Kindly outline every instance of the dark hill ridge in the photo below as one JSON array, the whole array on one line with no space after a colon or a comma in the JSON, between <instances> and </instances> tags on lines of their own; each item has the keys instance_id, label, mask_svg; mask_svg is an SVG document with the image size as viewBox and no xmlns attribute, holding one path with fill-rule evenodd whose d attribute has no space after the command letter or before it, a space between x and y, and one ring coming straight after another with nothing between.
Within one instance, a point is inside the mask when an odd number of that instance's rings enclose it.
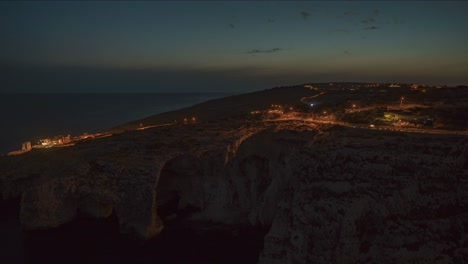
<instances>
[{"instance_id":1,"label":"dark hill ridge","mask_svg":"<svg viewBox=\"0 0 468 264\"><path fill-rule=\"evenodd\" d=\"M217 121L228 118L241 118L252 111L268 109L273 104L293 106L300 106L299 111L307 111L311 110L316 113L327 112L332 115L329 120L348 122L359 122L367 119L367 125L374 123L384 123L382 108L399 109L411 111L417 119L429 118L433 120L434 128L457 130L467 130L466 114L468 107L468 89L461 87L449 87L445 88L425 87L413 89L411 85L403 84L399 87L395 88L388 84L381 84L374 88L376 84L339 82L332 85L328 83L316 83L274 88L256 92L210 100L190 107L151 116L112 128L108 132L115 133L136 129L141 126L150 126L176 123L183 124L185 118L189 124L194 116L197 122ZM306 98L318 97L310 100L320 103L309 109ZM347 111L355 104L357 109L363 111L354 115ZM365 108L370 108L367 113ZM400 98L405 98L402 102Z\"/></svg>"},{"instance_id":2,"label":"dark hill ridge","mask_svg":"<svg viewBox=\"0 0 468 264\"><path fill-rule=\"evenodd\" d=\"M72 224L73 233L84 234L90 226L112 226L100 235L118 239L122 235L143 240L155 239L143 244L144 251L134 242L131 247L139 248L124 256L131 262L139 258L139 251L149 255L152 262L161 260L172 263L190 260L207 262L206 251L195 252L189 243L176 243L178 239L186 242L183 234L187 234L194 243L207 242L206 247L227 240L237 241L226 246L248 244L251 238L257 241L247 248L249 258L242 258L243 250L237 251L236 262L286 263L467 263L468 250L468 139L464 135L411 133L354 128L306 121L246 120L235 115L275 104L295 104L304 96L312 96L318 92L302 87L270 89L266 91L214 100L188 108L148 118L147 122L160 124L177 116L196 113L213 122L155 127L143 130L133 130L103 138L80 142L69 148L34 149L22 155L0 157L0 194L4 200L19 202L19 219L24 230L47 230ZM103 259L101 248L97 243L90 258ZM42 260L48 261L48 256L62 253L47 247ZM106 248L106 254L122 254L122 248ZM178 253L158 255L151 247ZM120 129L133 128L143 121L137 121ZM82 217L86 217L86 226L75 222ZM98 234L89 232L89 239ZM91 219L99 219L97 225Z\"/></svg>"},{"instance_id":3,"label":"dark hill ridge","mask_svg":"<svg viewBox=\"0 0 468 264\"><path fill-rule=\"evenodd\" d=\"M318 92L305 87L302 85L288 87L278 87L266 90L245 94L230 96L222 98L210 100L190 107L155 115L122 125L111 129L110 132L118 133L122 131L135 129L142 124L145 126L172 123L176 120L181 124L184 118L190 119L195 116L199 122L209 121L214 121L233 116L245 114L255 110L264 109L268 108L272 104L295 105L301 104L300 98L316 95Z\"/></svg>"}]
</instances>

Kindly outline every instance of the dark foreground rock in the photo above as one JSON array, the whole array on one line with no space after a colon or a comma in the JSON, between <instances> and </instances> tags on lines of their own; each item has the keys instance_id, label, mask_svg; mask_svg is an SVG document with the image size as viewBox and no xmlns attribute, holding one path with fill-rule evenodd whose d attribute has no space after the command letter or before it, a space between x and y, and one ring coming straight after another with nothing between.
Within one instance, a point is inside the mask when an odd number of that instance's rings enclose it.
<instances>
[{"instance_id":1,"label":"dark foreground rock","mask_svg":"<svg viewBox=\"0 0 468 264\"><path fill-rule=\"evenodd\" d=\"M25 230L41 230L64 226L83 216L96 219L114 219L109 223L125 237L145 239L163 236L166 229L185 233L222 234L218 241L230 239L250 228L263 236L262 246L254 246L259 263L461 263L468 261L468 142L465 136L420 134L345 128L294 121L272 122L225 122L170 126L130 132L79 144L71 148L34 150L21 156L1 157L0 162L0 186L3 199L20 199L20 221ZM181 235L171 235L183 240Z\"/></svg>"}]
</instances>

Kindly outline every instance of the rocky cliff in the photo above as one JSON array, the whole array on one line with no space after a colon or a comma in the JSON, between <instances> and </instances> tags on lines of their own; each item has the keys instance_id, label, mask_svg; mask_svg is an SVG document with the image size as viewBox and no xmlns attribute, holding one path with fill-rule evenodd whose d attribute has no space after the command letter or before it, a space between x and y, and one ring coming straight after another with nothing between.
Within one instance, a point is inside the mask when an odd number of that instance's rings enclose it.
<instances>
[{"instance_id":1,"label":"rocky cliff","mask_svg":"<svg viewBox=\"0 0 468 264\"><path fill-rule=\"evenodd\" d=\"M462 263L468 261L468 141L465 136L417 134L357 129L295 121L265 122L226 121L222 122L187 125L177 125L129 132L78 144L71 148L35 150L20 156L9 156L0 158L0 184L3 200L21 196L20 220L25 229L40 229L57 227L83 214L97 218L105 218L115 213L122 233L145 239L157 236L165 226L175 222L196 223L209 227L221 224L226 228L238 225L249 225L267 230L259 262L264 263Z\"/></svg>"}]
</instances>

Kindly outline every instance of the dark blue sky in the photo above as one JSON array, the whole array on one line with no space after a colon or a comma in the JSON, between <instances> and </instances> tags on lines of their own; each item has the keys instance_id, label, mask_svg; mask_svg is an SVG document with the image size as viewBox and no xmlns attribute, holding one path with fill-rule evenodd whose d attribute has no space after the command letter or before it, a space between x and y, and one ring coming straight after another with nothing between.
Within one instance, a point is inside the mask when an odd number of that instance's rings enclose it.
<instances>
[{"instance_id":1,"label":"dark blue sky","mask_svg":"<svg viewBox=\"0 0 468 264\"><path fill-rule=\"evenodd\" d=\"M307 82L340 81L412 82L432 84L468 84L468 3L463 1L280 1L276 2L268 1L253 2L245 1L222 2L208 1L148 1L136 2L116 1L24 2L0 2L0 92L176 92L219 91L242 92Z\"/></svg>"}]
</instances>

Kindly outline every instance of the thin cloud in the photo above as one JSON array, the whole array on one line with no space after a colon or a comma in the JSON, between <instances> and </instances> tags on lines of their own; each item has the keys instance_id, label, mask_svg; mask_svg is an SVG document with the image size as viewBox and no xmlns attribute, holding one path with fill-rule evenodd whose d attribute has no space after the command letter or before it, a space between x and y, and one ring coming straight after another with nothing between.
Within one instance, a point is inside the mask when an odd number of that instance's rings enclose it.
<instances>
[{"instance_id":1,"label":"thin cloud","mask_svg":"<svg viewBox=\"0 0 468 264\"><path fill-rule=\"evenodd\" d=\"M375 9L371 12L373 13L366 19L361 21L361 23L368 25L376 23L378 21L376 21L377 19L380 15L380 11L379 9Z\"/></svg>"},{"instance_id":2,"label":"thin cloud","mask_svg":"<svg viewBox=\"0 0 468 264\"><path fill-rule=\"evenodd\" d=\"M281 51L284 49L278 48L274 48L265 50L258 49L254 49L247 51L247 54L251 54L268 53L272 53Z\"/></svg>"},{"instance_id":3,"label":"thin cloud","mask_svg":"<svg viewBox=\"0 0 468 264\"><path fill-rule=\"evenodd\" d=\"M380 28L375 26L372 26L364 28L364 30L375 30Z\"/></svg>"},{"instance_id":4,"label":"thin cloud","mask_svg":"<svg viewBox=\"0 0 468 264\"><path fill-rule=\"evenodd\" d=\"M307 19L311 14L307 11L301 11L300 14L303 18L304 20L308 20Z\"/></svg>"},{"instance_id":5,"label":"thin cloud","mask_svg":"<svg viewBox=\"0 0 468 264\"><path fill-rule=\"evenodd\" d=\"M370 24L375 22L377 21L373 18L371 17L365 20L360 21L365 24Z\"/></svg>"},{"instance_id":6,"label":"thin cloud","mask_svg":"<svg viewBox=\"0 0 468 264\"><path fill-rule=\"evenodd\" d=\"M229 23L229 27L232 29L235 29L235 25L231 23L230 25Z\"/></svg>"}]
</instances>

